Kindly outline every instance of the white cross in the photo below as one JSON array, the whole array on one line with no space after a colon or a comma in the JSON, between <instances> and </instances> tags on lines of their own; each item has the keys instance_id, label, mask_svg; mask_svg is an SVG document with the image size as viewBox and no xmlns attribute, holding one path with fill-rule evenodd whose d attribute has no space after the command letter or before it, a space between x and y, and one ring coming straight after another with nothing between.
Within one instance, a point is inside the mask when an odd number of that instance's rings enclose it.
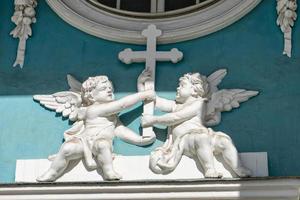
<instances>
[{"instance_id":1,"label":"white cross","mask_svg":"<svg viewBox=\"0 0 300 200\"><path fill-rule=\"evenodd\" d=\"M119 59L126 64L130 64L134 62L146 62L145 70L151 72L151 79L145 83L145 89L148 90L152 89L155 90L155 75L156 61L171 61L175 63L179 62L183 57L183 53L174 48L170 51L156 51L156 45L157 37L161 36L162 32L158 28L157 30L155 25L149 25L148 28L142 31L142 35L147 38L147 51L133 51L130 49L126 49L119 53ZM153 115L154 109L154 102L144 101L143 115ZM155 136L152 127L147 128L143 128L143 136L148 137Z\"/></svg>"}]
</instances>

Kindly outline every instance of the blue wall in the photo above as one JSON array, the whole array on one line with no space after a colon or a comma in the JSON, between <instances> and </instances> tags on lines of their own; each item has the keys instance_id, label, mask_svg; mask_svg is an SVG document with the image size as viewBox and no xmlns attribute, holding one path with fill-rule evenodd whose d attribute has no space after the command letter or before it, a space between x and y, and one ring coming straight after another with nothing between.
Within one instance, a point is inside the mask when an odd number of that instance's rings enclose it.
<instances>
[{"instance_id":1,"label":"blue wall","mask_svg":"<svg viewBox=\"0 0 300 200\"><path fill-rule=\"evenodd\" d=\"M260 91L260 95L243 104L240 109L228 113L224 113L222 123L214 129L225 131L232 137L239 151L244 152L267 151L269 156L269 168L271 176L285 176L300 175L300 153L298 145L300 141L299 125L300 117L300 28L298 20L294 29L293 55L290 59L281 55L283 47L283 38L279 28L275 25L277 15L275 9L276 1L264 0L252 12L236 23L220 31L205 37L186 42L160 46L159 50L167 50L176 47L184 52L184 60L178 64L163 63L158 65L157 74L157 90L162 95L173 99L178 79L185 72L198 71L207 75L220 68L227 68L229 73L221 85L222 88L242 88ZM118 61L117 54L125 48L144 49L144 46L121 44L100 39L84 33L67 24L54 13L44 1L40 1L37 10L37 23L33 25L33 37L28 40L25 65L23 69L12 67L15 57L18 41L9 36L9 32L14 28L14 24L10 22L10 18L13 13L13 4L11 0L2 0L0 4L0 98L0 182L14 182L15 159L23 159L44 158L57 151L62 142L63 132L70 126L68 121L60 116L48 111L32 100L32 94L47 94L68 89L66 82L66 74L71 73L81 81L90 76L105 74L113 81L118 98L119 97L135 91L136 80L144 65L136 64L128 66ZM142 148L127 144L119 140L115 141L115 152L126 155L147 154L154 148L162 143L164 136L164 131L158 130L160 140L150 147ZM139 121L138 117L141 112L141 107L136 107L120 118L131 128L138 132Z\"/></svg>"}]
</instances>

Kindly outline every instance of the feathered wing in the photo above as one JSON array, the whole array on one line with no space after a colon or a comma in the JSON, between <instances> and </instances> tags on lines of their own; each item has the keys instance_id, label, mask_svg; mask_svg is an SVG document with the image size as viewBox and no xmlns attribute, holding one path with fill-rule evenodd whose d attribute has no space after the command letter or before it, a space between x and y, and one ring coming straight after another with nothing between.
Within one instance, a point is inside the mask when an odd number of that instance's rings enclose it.
<instances>
[{"instance_id":1,"label":"feathered wing","mask_svg":"<svg viewBox=\"0 0 300 200\"><path fill-rule=\"evenodd\" d=\"M64 138L66 141L70 140L74 137L80 135L84 128L84 123L81 118L85 115L86 107L83 106L81 95L81 83L72 76L68 74L67 80L70 87L70 91L64 91L55 93L51 95L33 95L33 99L37 101L42 105L51 110L53 110L58 113L62 113L63 117L68 117L71 121L75 121L71 128L70 128L64 132ZM57 155L51 155L47 158L52 161Z\"/></svg>"},{"instance_id":2,"label":"feathered wing","mask_svg":"<svg viewBox=\"0 0 300 200\"><path fill-rule=\"evenodd\" d=\"M40 104L51 110L53 110L58 113L63 113L61 114L65 117L70 117L68 118L72 121L77 121L79 109L81 108L82 102L81 95L77 93L69 91L63 91L65 92L61 92L55 93L51 95L35 95L33 96L34 100L39 101Z\"/></svg>"},{"instance_id":3,"label":"feathered wing","mask_svg":"<svg viewBox=\"0 0 300 200\"><path fill-rule=\"evenodd\" d=\"M63 113L61 114L65 117L70 117L68 118L72 121L77 121L78 119L78 113L83 110L82 105L81 90L81 86L82 84L72 76L68 74L67 76L67 80L68 84L70 87L70 91L68 91L58 92L51 95L35 95L33 96L34 100L38 101L40 104L51 110L53 110L58 113Z\"/></svg>"},{"instance_id":4,"label":"feathered wing","mask_svg":"<svg viewBox=\"0 0 300 200\"><path fill-rule=\"evenodd\" d=\"M249 91L242 89L226 89L218 90L217 86L218 86L227 73L225 69L222 69L215 72L207 78L209 84L209 88L207 108L205 118L205 122L207 126L213 126L219 124L221 120L221 112L227 111L231 111L232 109L237 108L241 105L239 104L248 100L248 99L257 95L259 93L256 91Z\"/></svg>"},{"instance_id":5,"label":"feathered wing","mask_svg":"<svg viewBox=\"0 0 300 200\"><path fill-rule=\"evenodd\" d=\"M80 82L71 75L69 73L67 76L67 80L68 84L70 87L70 91L77 93L81 93L81 89L82 83Z\"/></svg>"},{"instance_id":6,"label":"feathered wing","mask_svg":"<svg viewBox=\"0 0 300 200\"><path fill-rule=\"evenodd\" d=\"M227 70L225 69L220 69L213 73L209 76L208 75L207 80L209 84L209 92L208 96L211 96L214 92L218 91L218 87L217 87L221 82L226 75L227 74Z\"/></svg>"}]
</instances>

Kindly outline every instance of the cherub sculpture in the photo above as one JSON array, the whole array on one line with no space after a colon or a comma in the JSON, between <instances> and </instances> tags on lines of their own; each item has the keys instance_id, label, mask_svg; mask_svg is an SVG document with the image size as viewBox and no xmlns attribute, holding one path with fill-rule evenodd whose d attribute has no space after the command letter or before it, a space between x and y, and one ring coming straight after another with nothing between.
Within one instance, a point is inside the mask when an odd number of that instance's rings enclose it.
<instances>
[{"instance_id":1,"label":"cherub sculpture","mask_svg":"<svg viewBox=\"0 0 300 200\"><path fill-rule=\"evenodd\" d=\"M201 164L205 177L222 177L221 173L217 172L214 165L214 155L221 154L226 162L239 177L246 177L251 175L250 171L244 167L239 159L237 151L230 137L222 132L216 132L206 126L218 125L221 120L221 112L228 111L239 107L239 103L246 101L251 97L255 96L259 93L255 91L248 91L241 89L229 89L218 90L217 87L226 74L226 70L222 69L212 74L208 77L203 76L198 73L189 73L180 78L175 101L173 101L156 97L155 102L156 108L169 113L159 116L145 115L142 119L142 126L145 127L151 126L156 124L160 124L168 126L168 134L167 139L163 146L156 149L151 153L150 160L150 168L154 173L165 174L172 172L181 160L182 154L194 159ZM147 79L148 73L144 72L140 77L138 86L139 90L143 90L143 81Z\"/></svg>"},{"instance_id":2,"label":"cherub sculpture","mask_svg":"<svg viewBox=\"0 0 300 200\"><path fill-rule=\"evenodd\" d=\"M82 159L88 169L98 169L102 170L104 180L117 180L122 177L115 171L112 163L113 159L113 138L116 136L130 143L142 146L154 143L155 137L143 137L136 134L121 123L118 118L118 113L123 110L132 106L140 101L153 99L156 94L152 91L145 91L127 96L118 100L114 100L113 87L109 79L105 76L90 77L82 84L68 74L68 82L70 86L70 91L66 91L55 93L51 95L35 95L34 99L38 101L46 107L59 113L75 122L71 128L64 133L64 137L65 141L56 155L49 157L52 161L50 168L41 176L37 178L37 181L42 182L54 181L63 174L71 161Z\"/></svg>"}]
</instances>

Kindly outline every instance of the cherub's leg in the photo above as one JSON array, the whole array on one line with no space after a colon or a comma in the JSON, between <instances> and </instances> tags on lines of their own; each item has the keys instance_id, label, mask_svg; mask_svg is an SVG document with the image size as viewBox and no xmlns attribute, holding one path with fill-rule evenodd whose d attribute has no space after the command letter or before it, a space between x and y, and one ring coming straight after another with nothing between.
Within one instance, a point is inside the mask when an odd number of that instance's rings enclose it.
<instances>
[{"instance_id":1,"label":"cherub's leg","mask_svg":"<svg viewBox=\"0 0 300 200\"><path fill-rule=\"evenodd\" d=\"M103 176L103 178L107 180L118 180L122 178L118 173L116 173L114 169L112 164L113 158L113 156L111 142L104 139L100 139L96 141L95 142L93 146L93 153L96 157L97 160L101 166L104 178Z\"/></svg>"},{"instance_id":2,"label":"cherub's leg","mask_svg":"<svg viewBox=\"0 0 300 200\"><path fill-rule=\"evenodd\" d=\"M214 161L213 157L214 159L213 151L211 143L211 138L209 135L205 134L191 134L190 137L194 137L193 140L195 142L196 152L198 158L204 170L204 176L207 178L215 178L223 176L215 170Z\"/></svg>"},{"instance_id":3,"label":"cherub's leg","mask_svg":"<svg viewBox=\"0 0 300 200\"><path fill-rule=\"evenodd\" d=\"M238 152L231 140L229 138L222 136L218 136L217 135L215 147L216 145L216 150L221 152L225 161L233 170L239 177L248 177L251 175L251 171L244 167L243 167L238 155Z\"/></svg>"},{"instance_id":4,"label":"cherub's leg","mask_svg":"<svg viewBox=\"0 0 300 200\"><path fill-rule=\"evenodd\" d=\"M74 139L72 140L64 143L55 157L50 167L44 174L37 178L38 183L39 182L46 182L55 181L56 179L60 177L67 167L69 163L69 161L81 158L83 157L83 147L81 141L78 139Z\"/></svg>"}]
</instances>

